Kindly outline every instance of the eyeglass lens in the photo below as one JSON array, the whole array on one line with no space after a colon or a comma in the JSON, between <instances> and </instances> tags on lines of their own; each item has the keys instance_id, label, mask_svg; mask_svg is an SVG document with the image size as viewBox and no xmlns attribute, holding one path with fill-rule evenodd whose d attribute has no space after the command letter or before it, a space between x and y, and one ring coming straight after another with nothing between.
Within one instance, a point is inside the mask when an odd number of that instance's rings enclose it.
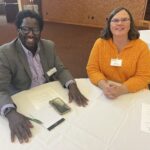
<instances>
[{"instance_id":1,"label":"eyeglass lens","mask_svg":"<svg viewBox=\"0 0 150 150\"><path fill-rule=\"evenodd\" d=\"M33 34L39 34L40 33L40 29L38 28L32 28L23 26L19 28L21 29L21 31L25 34L27 34L32 31Z\"/></svg>"},{"instance_id":2,"label":"eyeglass lens","mask_svg":"<svg viewBox=\"0 0 150 150\"><path fill-rule=\"evenodd\" d=\"M115 18L110 21L116 23L122 22L125 23L123 22L127 22L131 20L129 18L125 18L117 19L119 18Z\"/></svg>"}]
</instances>

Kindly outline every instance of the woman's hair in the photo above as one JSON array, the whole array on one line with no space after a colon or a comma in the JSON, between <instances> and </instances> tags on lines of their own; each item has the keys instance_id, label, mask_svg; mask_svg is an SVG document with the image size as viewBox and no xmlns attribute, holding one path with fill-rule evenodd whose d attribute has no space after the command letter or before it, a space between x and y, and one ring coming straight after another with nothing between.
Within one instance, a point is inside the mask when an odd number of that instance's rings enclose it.
<instances>
[{"instance_id":1,"label":"woman's hair","mask_svg":"<svg viewBox=\"0 0 150 150\"><path fill-rule=\"evenodd\" d=\"M33 11L29 10L23 10L25 11L21 11L17 14L15 22L17 28L19 29L23 21L23 19L28 17L36 19L38 22L40 30L41 32L43 29L43 18L37 13Z\"/></svg>"},{"instance_id":2,"label":"woman's hair","mask_svg":"<svg viewBox=\"0 0 150 150\"><path fill-rule=\"evenodd\" d=\"M100 37L103 39L106 39L107 40L113 37L113 36L110 29L110 24L112 19L116 14L122 10L124 10L128 13L130 20L130 29L128 33L128 39L131 40L138 39L139 37L139 33L135 26L135 24L132 16L130 12L130 11L123 7L119 7L117 8L112 11L107 19L106 25L105 26L101 33Z\"/></svg>"}]
</instances>

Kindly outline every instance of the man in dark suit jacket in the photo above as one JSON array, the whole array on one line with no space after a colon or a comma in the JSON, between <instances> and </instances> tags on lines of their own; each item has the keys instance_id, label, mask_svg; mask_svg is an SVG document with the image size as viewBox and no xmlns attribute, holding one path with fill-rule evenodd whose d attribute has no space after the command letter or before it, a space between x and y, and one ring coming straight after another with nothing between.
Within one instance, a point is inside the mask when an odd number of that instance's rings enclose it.
<instances>
[{"instance_id":1,"label":"man in dark suit jacket","mask_svg":"<svg viewBox=\"0 0 150 150\"><path fill-rule=\"evenodd\" d=\"M15 139L15 135L19 139L20 143L24 142L28 142L29 139L32 135L30 129L32 126L31 122L23 115L16 111L16 107L11 99L11 95L15 93L50 81L59 80L64 87L68 88L69 92L69 97L70 103L73 99L80 106L86 106L88 101L80 92L72 76L69 71L65 68L63 64L59 58L55 53L54 49L55 45L52 41L45 40L40 38L43 27L43 21L41 17L37 13L27 10L18 13L16 20L16 25L18 32L18 37L10 43L5 44L0 47L0 109L1 115L5 116L8 119L11 132L11 137L12 143Z\"/></svg>"}]
</instances>

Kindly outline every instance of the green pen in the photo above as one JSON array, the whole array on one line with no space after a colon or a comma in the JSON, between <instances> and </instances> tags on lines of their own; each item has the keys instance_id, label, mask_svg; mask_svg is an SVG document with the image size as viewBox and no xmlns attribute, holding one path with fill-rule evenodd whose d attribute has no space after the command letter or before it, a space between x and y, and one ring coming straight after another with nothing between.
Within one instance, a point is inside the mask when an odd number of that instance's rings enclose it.
<instances>
[{"instance_id":1,"label":"green pen","mask_svg":"<svg viewBox=\"0 0 150 150\"><path fill-rule=\"evenodd\" d=\"M32 116L31 117L28 117L26 115L27 119L31 120L32 121L38 123L38 124L43 124L43 122L37 119L33 118ZM31 118L32 117L32 118Z\"/></svg>"}]
</instances>

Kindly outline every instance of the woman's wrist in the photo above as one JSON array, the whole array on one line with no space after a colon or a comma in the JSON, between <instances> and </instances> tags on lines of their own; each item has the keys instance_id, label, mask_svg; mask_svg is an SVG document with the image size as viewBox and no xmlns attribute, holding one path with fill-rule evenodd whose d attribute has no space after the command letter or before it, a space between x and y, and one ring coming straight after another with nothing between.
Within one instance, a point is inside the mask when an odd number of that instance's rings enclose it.
<instances>
[{"instance_id":1,"label":"woman's wrist","mask_svg":"<svg viewBox=\"0 0 150 150\"><path fill-rule=\"evenodd\" d=\"M104 89L105 85L107 84L107 80L100 80L98 83L98 87L102 89Z\"/></svg>"},{"instance_id":2,"label":"woman's wrist","mask_svg":"<svg viewBox=\"0 0 150 150\"><path fill-rule=\"evenodd\" d=\"M126 94L129 93L128 88L124 85L122 83L121 87L122 91L122 94Z\"/></svg>"}]
</instances>

